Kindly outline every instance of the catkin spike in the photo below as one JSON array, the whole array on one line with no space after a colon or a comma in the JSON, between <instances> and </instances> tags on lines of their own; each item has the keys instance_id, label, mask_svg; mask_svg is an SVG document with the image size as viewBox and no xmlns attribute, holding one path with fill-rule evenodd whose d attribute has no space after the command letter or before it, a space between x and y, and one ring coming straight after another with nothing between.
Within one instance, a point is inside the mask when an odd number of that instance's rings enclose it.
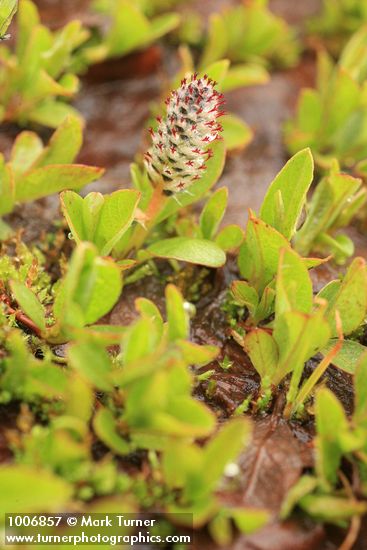
<instances>
[{"instance_id":1,"label":"catkin spike","mask_svg":"<svg viewBox=\"0 0 367 550\"><path fill-rule=\"evenodd\" d=\"M190 79L184 78L181 82L180 88L171 92L170 96L166 101L167 109L166 118L157 117L158 127L155 132L150 130L152 145L145 157L145 163L150 181L156 185L161 184L166 195L187 191L190 186L201 177L203 172L206 168L206 163L213 153L211 149L205 147L220 138L220 133L223 129L216 119L223 114L221 107L224 103L223 96L214 89L215 83L206 75L200 79L195 72Z\"/></svg>"}]
</instances>

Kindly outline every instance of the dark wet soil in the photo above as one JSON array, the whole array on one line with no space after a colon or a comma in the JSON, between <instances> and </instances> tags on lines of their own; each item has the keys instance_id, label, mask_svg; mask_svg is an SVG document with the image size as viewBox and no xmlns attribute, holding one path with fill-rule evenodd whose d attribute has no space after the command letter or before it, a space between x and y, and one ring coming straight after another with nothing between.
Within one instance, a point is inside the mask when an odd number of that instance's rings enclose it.
<instances>
[{"instance_id":1,"label":"dark wet soil","mask_svg":"<svg viewBox=\"0 0 367 550\"><path fill-rule=\"evenodd\" d=\"M96 67L83 78L81 91L75 103L86 119L85 142L79 161L104 167L108 170L102 181L89 187L106 193L129 185L129 167L136 154L142 150L146 134L144 128L152 103L159 98L162 82L177 63L174 51L153 47L143 52ZM306 54L297 68L273 74L269 84L238 90L227 95L228 109L245 119L254 130L254 140L246 150L229 158L223 176L218 185L228 185L230 192L225 223L245 223L247 208L258 209L268 185L287 159L282 139L282 124L291 114L300 88L315 84L315 61L312 54ZM278 402L272 404L267 415L254 415L254 442L240 460L241 476L230 496L223 497L228 505L266 506L276 515L284 496L304 471L312 466L313 456L312 442L313 424L287 423L281 417L281 395ZM217 345L222 349L218 360L205 368L215 370L210 382L201 383L195 394L212 406L221 420L227 419L250 394L255 398L259 390L259 378L245 353L229 336L227 319L223 308L229 281L237 276L235 268L230 264L227 268L207 274L204 294L196 304L197 314L192 323L192 339L197 342ZM336 550L344 533L327 529L298 517L282 523L276 521L252 536L239 536L227 550ZM143 295L154 300L164 312L164 288L168 277L180 286L180 282L162 265L162 277L146 280L127 287L121 300L104 321L113 324L128 324L135 316L134 299ZM56 229L53 224L58 215L58 198L52 197L20 208L10 218L13 225L24 230L24 237L27 242L37 242L47 231ZM55 27L76 16L91 24L98 24L98 20L87 14L88 0L37 0L44 21ZM296 2L292 0L271 0L271 8L290 22L301 25L305 17L315 13L320 5L319 0ZM350 378L334 368L329 370L328 383L342 401L347 412L351 412L353 398ZM14 410L0 406L0 462L9 460L10 456L4 434L7 426L14 424ZM331 263L319 268L313 276L316 290L334 278L337 271ZM0 128L0 150L8 155L11 143L19 130L12 125ZM353 227L358 253L367 258L367 239ZM214 549L213 544L205 532L198 534L194 549ZM206 14L227 0L202 1L196 5ZM220 363L226 357L233 365L225 370ZM96 458L103 451L97 445L94 450ZM367 549L362 541L356 549ZM315 367L311 361L307 368L311 371ZM199 273L192 272L193 281Z\"/></svg>"}]
</instances>

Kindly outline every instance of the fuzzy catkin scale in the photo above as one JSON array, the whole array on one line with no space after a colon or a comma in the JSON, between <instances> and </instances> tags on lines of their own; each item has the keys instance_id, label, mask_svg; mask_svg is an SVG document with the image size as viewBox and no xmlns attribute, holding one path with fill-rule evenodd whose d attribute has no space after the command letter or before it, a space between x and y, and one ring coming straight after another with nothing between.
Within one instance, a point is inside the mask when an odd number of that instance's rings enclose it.
<instances>
[{"instance_id":1,"label":"fuzzy catkin scale","mask_svg":"<svg viewBox=\"0 0 367 550\"><path fill-rule=\"evenodd\" d=\"M195 73L189 80L185 79L181 82L181 87L171 93L170 97L166 100L167 112L165 119L158 116L157 120L159 124L157 130L150 129L152 140L152 146L145 155L145 164L150 181L156 185L161 184L165 194L179 193L188 189L196 180L200 179L206 168L206 162L212 155L212 150L207 146L216 140L221 139L220 133L223 129L217 119L224 114L220 107L224 104L223 95L218 93L214 88L216 83L206 76L199 79Z\"/></svg>"}]
</instances>

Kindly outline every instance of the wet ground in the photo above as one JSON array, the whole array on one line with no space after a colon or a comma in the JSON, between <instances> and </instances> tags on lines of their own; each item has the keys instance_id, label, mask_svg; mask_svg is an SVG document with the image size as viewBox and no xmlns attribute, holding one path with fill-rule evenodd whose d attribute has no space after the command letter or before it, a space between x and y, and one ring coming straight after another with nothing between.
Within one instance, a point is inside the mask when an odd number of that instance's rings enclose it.
<instances>
[{"instance_id":1,"label":"wet ground","mask_svg":"<svg viewBox=\"0 0 367 550\"><path fill-rule=\"evenodd\" d=\"M153 47L142 53L96 68L83 79L81 91L75 103L86 119L85 143L79 161L106 167L107 172L102 181L92 188L107 192L129 185L129 167L137 152L143 150L146 133L144 129L151 103L159 97L162 80L176 63L174 51ZM297 68L275 73L268 84L235 91L227 96L228 108L247 121L254 131L254 140L246 150L229 158L219 185L229 186L229 205L225 222L245 224L247 207L257 210L269 184L287 158L282 139L282 125L292 112L300 87L314 85L315 65L313 54L306 54ZM242 477L228 499L228 505L267 506L276 514L285 494L306 469L312 467L312 425L288 424L282 419L282 394L267 417L255 416L255 439L249 452L242 456L240 462ZM226 355L233 365L226 372L217 362L207 367L215 370L215 386L210 389L204 382L196 390L197 398L206 400L224 421L249 394L255 396L259 388L259 379L241 348L229 338L226 319L222 307L228 282L237 276L232 262L226 268L207 275L206 291L197 304L197 315L192 324L192 336L195 341L220 345L222 360ZM344 535L334 530L330 531L303 519L295 519L282 524L275 521L263 530L252 536L240 536L227 550L335 550ZM35 241L51 227L58 211L58 199L49 198L32 205L24 206L10 217L14 226L24 227L26 241ZM129 287L106 321L114 324L127 324L134 316L134 298L142 294L153 299L163 308L164 281L153 279ZM35 3L41 8L44 20L54 27L77 15L90 24L99 22L86 13L87 0L40 0ZM269 3L275 11L293 24L302 24L304 18L315 13L320 1L295 2L291 0L274 0ZM351 380L332 368L328 381L349 412L352 404ZM8 126L0 130L0 149L7 154L18 129ZM336 275L333 266L323 266L314 277L315 287L322 286ZM367 258L367 240L353 228L358 245L358 252ZM206 14L226 1L202 1L197 6ZM196 542L196 549L214 549L206 534L202 532ZM0 461L8 458L0 428ZM0 410L2 422L11 422L13 412ZM361 545L354 546L356 550L366 549L361 535ZM307 369L314 368L311 361ZM199 274L194 271L193 280Z\"/></svg>"}]
</instances>

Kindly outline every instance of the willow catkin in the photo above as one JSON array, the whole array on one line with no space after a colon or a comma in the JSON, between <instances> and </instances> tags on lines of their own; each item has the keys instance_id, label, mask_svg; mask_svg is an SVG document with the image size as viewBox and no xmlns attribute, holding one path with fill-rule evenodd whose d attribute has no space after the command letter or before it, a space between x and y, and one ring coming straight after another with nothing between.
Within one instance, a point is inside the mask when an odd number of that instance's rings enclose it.
<instances>
[{"instance_id":1,"label":"willow catkin","mask_svg":"<svg viewBox=\"0 0 367 550\"><path fill-rule=\"evenodd\" d=\"M209 144L221 138L220 133L223 129L217 119L225 113L220 109L224 103L223 96L214 89L215 83L206 75L199 79L195 73L190 79L184 79L178 89L173 91L166 101L167 111L165 118L159 117L157 130L150 129L152 140L152 146L145 155L145 163L150 180L154 185L162 184L163 189L166 194L179 193L188 189L195 181L199 179L206 169L206 162L212 155L212 149L208 148Z\"/></svg>"}]
</instances>

